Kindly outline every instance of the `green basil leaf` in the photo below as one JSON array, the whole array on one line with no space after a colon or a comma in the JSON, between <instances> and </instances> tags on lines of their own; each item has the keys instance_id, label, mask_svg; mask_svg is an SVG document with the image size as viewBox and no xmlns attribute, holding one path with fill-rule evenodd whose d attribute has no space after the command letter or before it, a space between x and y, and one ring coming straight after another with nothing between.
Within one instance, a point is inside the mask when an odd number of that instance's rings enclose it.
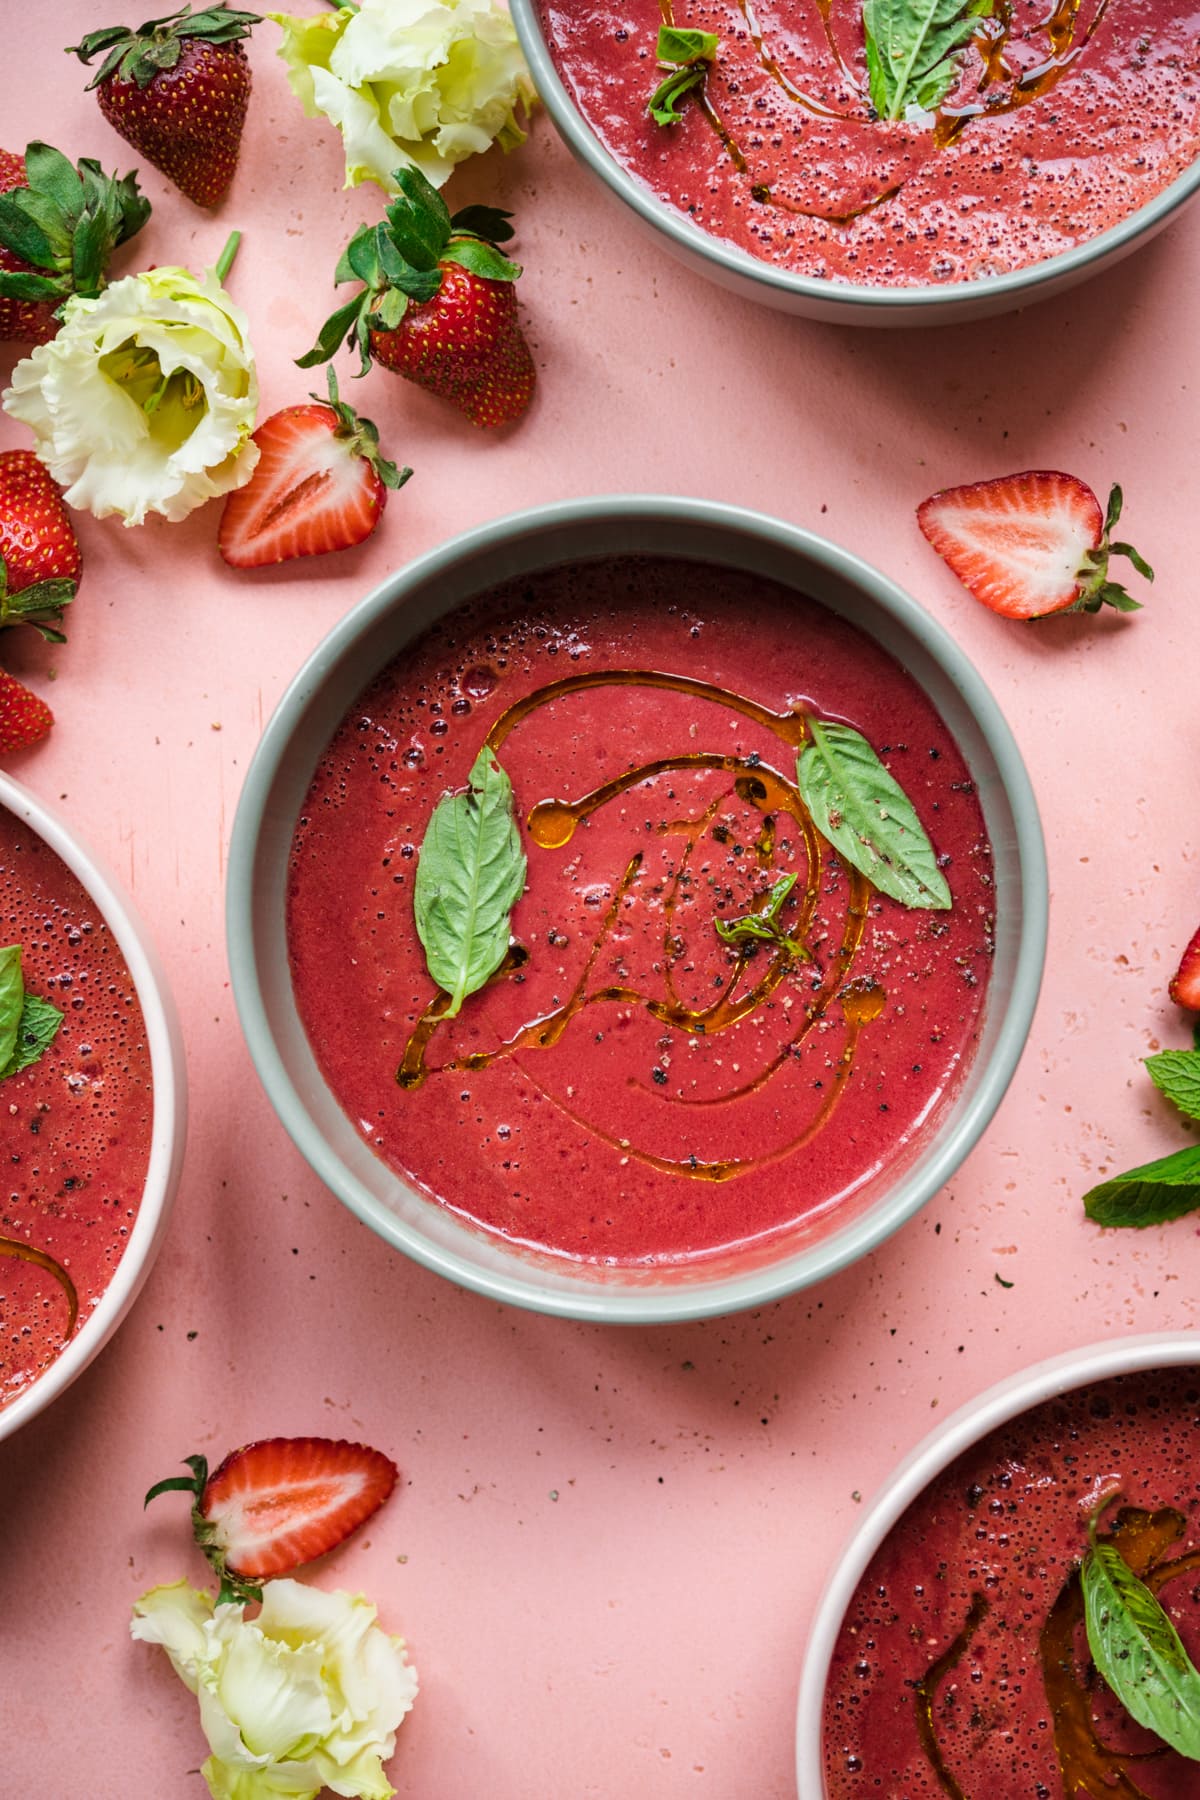
<instances>
[{"instance_id":1,"label":"green basil leaf","mask_svg":"<svg viewBox=\"0 0 1200 1800\"><path fill-rule=\"evenodd\" d=\"M14 1056L24 997L24 987L20 945L11 945L0 949L0 1070L4 1069Z\"/></svg>"},{"instance_id":2,"label":"green basil leaf","mask_svg":"<svg viewBox=\"0 0 1200 1800\"><path fill-rule=\"evenodd\" d=\"M515 817L511 782L492 751L485 745L471 768L468 791L444 796L434 809L421 846L414 891L415 920L431 976L451 998L445 1016L456 1016L465 997L482 987L502 962L510 944L510 914L525 885L526 863Z\"/></svg>"},{"instance_id":3,"label":"green basil leaf","mask_svg":"<svg viewBox=\"0 0 1200 1800\"><path fill-rule=\"evenodd\" d=\"M1085 1212L1090 1219L1103 1226L1140 1228L1171 1221L1200 1207L1200 1145L1191 1145L1154 1162L1141 1166L1109 1179L1090 1190L1084 1197Z\"/></svg>"},{"instance_id":4,"label":"green basil leaf","mask_svg":"<svg viewBox=\"0 0 1200 1800\"><path fill-rule=\"evenodd\" d=\"M1168 1615L1152 1592L1129 1568L1112 1542L1096 1541L1083 1560L1081 1575L1088 1645L1099 1673L1134 1720L1153 1732L1185 1758L1200 1761L1200 1673L1191 1662Z\"/></svg>"},{"instance_id":5,"label":"green basil leaf","mask_svg":"<svg viewBox=\"0 0 1200 1800\"><path fill-rule=\"evenodd\" d=\"M914 909L948 910L953 906L950 890L913 805L862 734L850 726L809 719L810 740L800 751L797 762L798 787L818 831L882 893Z\"/></svg>"},{"instance_id":6,"label":"green basil leaf","mask_svg":"<svg viewBox=\"0 0 1200 1800\"><path fill-rule=\"evenodd\" d=\"M679 105L689 92L702 86L705 78L703 67L698 66L677 69L663 81L651 96L648 105L648 111L653 121L660 126L669 126L679 123L683 115L679 110Z\"/></svg>"},{"instance_id":7,"label":"green basil leaf","mask_svg":"<svg viewBox=\"0 0 1200 1800\"><path fill-rule=\"evenodd\" d=\"M718 35L694 29L687 29L664 25L660 27L657 40L656 53L659 62L667 64L688 64L700 61L714 61L718 53L719 41Z\"/></svg>"},{"instance_id":8,"label":"green basil leaf","mask_svg":"<svg viewBox=\"0 0 1200 1800\"><path fill-rule=\"evenodd\" d=\"M19 1073L38 1062L54 1041L64 1016L60 1010L44 998L26 993L21 1010L16 1037L15 1050L9 1062L0 1068L0 1080Z\"/></svg>"},{"instance_id":9,"label":"green basil leaf","mask_svg":"<svg viewBox=\"0 0 1200 1800\"><path fill-rule=\"evenodd\" d=\"M1200 1050L1160 1052L1145 1059L1145 1065L1156 1086L1189 1118L1200 1120Z\"/></svg>"},{"instance_id":10,"label":"green basil leaf","mask_svg":"<svg viewBox=\"0 0 1200 1800\"><path fill-rule=\"evenodd\" d=\"M804 945L784 933L778 922L778 916L783 905L796 883L797 877L793 872L776 880L769 892L766 906L757 912L744 915L734 920L718 918L714 921L718 936L726 943L735 944L746 941L764 941L783 949L792 957L811 961L810 953Z\"/></svg>"},{"instance_id":11,"label":"green basil leaf","mask_svg":"<svg viewBox=\"0 0 1200 1800\"><path fill-rule=\"evenodd\" d=\"M864 0L863 17L871 101L881 119L902 119L910 103L931 111L953 86L958 74L958 58L972 39L978 19L992 15L994 0Z\"/></svg>"}]
</instances>

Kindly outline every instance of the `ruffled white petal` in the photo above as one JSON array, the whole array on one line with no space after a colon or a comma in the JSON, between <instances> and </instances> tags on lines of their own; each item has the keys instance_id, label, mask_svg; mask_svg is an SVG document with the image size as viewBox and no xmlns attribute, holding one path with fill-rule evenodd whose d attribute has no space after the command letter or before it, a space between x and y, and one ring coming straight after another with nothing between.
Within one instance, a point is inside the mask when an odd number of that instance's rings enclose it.
<instances>
[{"instance_id":1,"label":"ruffled white petal","mask_svg":"<svg viewBox=\"0 0 1200 1800\"><path fill-rule=\"evenodd\" d=\"M408 1665L403 1639L388 1636L377 1625L375 1608L361 1596L315 1589L289 1579L266 1583L258 1618L247 1619L244 1604L217 1605L183 1583L149 1592L135 1607L134 1634L162 1644L199 1700L201 1722L212 1753L202 1770L214 1800L269 1800L278 1795L310 1800L324 1785L348 1800L388 1800L394 1791L383 1769L395 1749L396 1731L417 1697L417 1673Z\"/></svg>"},{"instance_id":2,"label":"ruffled white petal","mask_svg":"<svg viewBox=\"0 0 1200 1800\"><path fill-rule=\"evenodd\" d=\"M443 185L456 163L498 141L505 150L525 140L515 109L528 110L534 99L533 86L509 14L493 0L362 0L358 10L338 9L336 31L325 17L318 22L272 13L285 32L280 52L288 66L290 83L308 112L321 111L344 133L348 186L369 178L394 191L393 171L415 163L435 186Z\"/></svg>"},{"instance_id":3,"label":"ruffled white petal","mask_svg":"<svg viewBox=\"0 0 1200 1800\"><path fill-rule=\"evenodd\" d=\"M248 481L259 455L251 439L258 403L258 385L245 315L230 300L211 271L198 278L181 268L167 267L124 278L95 300L71 299L58 335L16 365L3 408L34 430L37 454L66 492L67 503L103 517L116 512L131 526L155 511L175 522L206 501ZM113 373L112 362L136 350L157 358L163 378L190 376L195 397L183 406L169 395L157 410L147 411Z\"/></svg>"}]
</instances>

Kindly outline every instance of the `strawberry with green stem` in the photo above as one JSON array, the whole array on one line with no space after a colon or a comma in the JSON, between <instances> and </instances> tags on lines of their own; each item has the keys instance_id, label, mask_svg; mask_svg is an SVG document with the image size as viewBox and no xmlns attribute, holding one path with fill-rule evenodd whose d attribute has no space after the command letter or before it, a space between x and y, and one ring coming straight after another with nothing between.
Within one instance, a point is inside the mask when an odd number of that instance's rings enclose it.
<instances>
[{"instance_id":1,"label":"strawberry with green stem","mask_svg":"<svg viewBox=\"0 0 1200 1800\"><path fill-rule=\"evenodd\" d=\"M74 599L82 567L80 552L59 487L33 451L17 450L0 454L0 629L28 623L52 643L66 642L60 627L64 608Z\"/></svg>"},{"instance_id":2,"label":"strawberry with green stem","mask_svg":"<svg viewBox=\"0 0 1200 1800\"><path fill-rule=\"evenodd\" d=\"M223 2L193 13L189 5L134 28L116 26L93 31L68 50L88 64L97 56L104 58L88 90L96 89L101 111L115 129L196 204L213 207L225 196L235 172L251 88L251 69L241 42L261 20L259 15L233 9Z\"/></svg>"},{"instance_id":3,"label":"strawberry with green stem","mask_svg":"<svg viewBox=\"0 0 1200 1800\"><path fill-rule=\"evenodd\" d=\"M946 489L922 501L917 514L920 530L976 599L1003 617L1027 620L1064 612L1099 612L1104 605L1121 612L1140 611L1142 604L1108 576L1111 556L1124 556L1144 579L1153 582L1153 569L1130 543L1111 540L1123 506L1122 489L1114 484L1104 512L1094 492L1077 477L1057 471L1034 470Z\"/></svg>"},{"instance_id":4,"label":"strawberry with green stem","mask_svg":"<svg viewBox=\"0 0 1200 1800\"><path fill-rule=\"evenodd\" d=\"M255 1442L232 1452L211 1475L202 1454L183 1459L193 1474L167 1478L150 1487L144 1504L171 1490L191 1493L194 1538L220 1579L219 1602L258 1601L263 1581L287 1573L335 1548L387 1500L399 1475L390 1458L362 1444L318 1438L274 1438Z\"/></svg>"},{"instance_id":5,"label":"strawberry with green stem","mask_svg":"<svg viewBox=\"0 0 1200 1800\"><path fill-rule=\"evenodd\" d=\"M46 343L55 333L59 311L73 294L92 299L104 289L108 263L114 249L138 233L150 215L150 202L140 194L135 172L122 177L104 175L98 162L84 158L75 166L58 150L39 140L27 145L24 156L0 149L0 339Z\"/></svg>"},{"instance_id":6,"label":"strawberry with green stem","mask_svg":"<svg viewBox=\"0 0 1200 1800\"><path fill-rule=\"evenodd\" d=\"M440 194L417 169L397 170L398 192L380 225L360 227L337 265L335 284L357 279L361 290L325 321L315 347L297 361L302 368L328 360L343 341L359 350L363 375L374 360L455 404L476 425L492 429L514 422L526 412L535 386L535 367L519 322L514 286L522 271L498 247L513 237L509 213L483 206L468 206L452 216Z\"/></svg>"},{"instance_id":7,"label":"strawberry with green stem","mask_svg":"<svg viewBox=\"0 0 1200 1800\"><path fill-rule=\"evenodd\" d=\"M314 393L311 404L289 406L270 416L252 434L260 456L248 484L228 494L221 520L218 545L223 559L233 567L252 568L353 547L371 535L382 516L389 491L405 485L413 470L398 467L381 454L377 427L340 398L334 369L328 368L329 402Z\"/></svg>"}]
</instances>

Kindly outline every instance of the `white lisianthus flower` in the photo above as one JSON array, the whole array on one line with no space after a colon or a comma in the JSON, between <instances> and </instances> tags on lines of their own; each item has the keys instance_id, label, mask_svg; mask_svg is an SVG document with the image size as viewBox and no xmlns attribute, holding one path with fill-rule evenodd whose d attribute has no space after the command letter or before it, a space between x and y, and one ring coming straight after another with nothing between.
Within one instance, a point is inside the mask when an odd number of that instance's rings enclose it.
<instances>
[{"instance_id":1,"label":"white lisianthus flower","mask_svg":"<svg viewBox=\"0 0 1200 1800\"><path fill-rule=\"evenodd\" d=\"M198 277L182 267L166 266L118 280L97 299L70 298L57 336L17 364L2 402L5 412L33 427L36 453L65 492L67 502L100 518L117 512L131 526L155 511L176 522L204 502L248 482L259 454L252 440L259 390L246 319L211 270Z\"/></svg>"},{"instance_id":2,"label":"white lisianthus flower","mask_svg":"<svg viewBox=\"0 0 1200 1800\"><path fill-rule=\"evenodd\" d=\"M323 1591L287 1578L265 1583L259 1616L247 1621L244 1603L214 1604L210 1594L183 1581L151 1589L134 1604L133 1638L162 1645L181 1679L199 1699L201 1723L212 1752L201 1769L214 1800L271 1800L278 1795L311 1800L325 1787L350 1800L387 1800L395 1793L382 1768L394 1752L397 1728L412 1707L418 1688L416 1671L408 1664L403 1639L386 1635L376 1624L376 1610L362 1596Z\"/></svg>"},{"instance_id":3,"label":"white lisianthus flower","mask_svg":"<svg viewBox=\"0 0 1200 1800\"><path fill-rule=\"evenodd\" d=\"M415 164L435 187L443 186L456 164L498 142L505 151L523 142L526 134L516 120L516 107L528 112L536 96L509 14L493 0L361 0L361 5L311 17L268 14L285 32L280 54L288 65L288 80L310 118L323 114L344 133L347 187L370 179L394 193L394 169Z\"/></svg>"}]
</instances>

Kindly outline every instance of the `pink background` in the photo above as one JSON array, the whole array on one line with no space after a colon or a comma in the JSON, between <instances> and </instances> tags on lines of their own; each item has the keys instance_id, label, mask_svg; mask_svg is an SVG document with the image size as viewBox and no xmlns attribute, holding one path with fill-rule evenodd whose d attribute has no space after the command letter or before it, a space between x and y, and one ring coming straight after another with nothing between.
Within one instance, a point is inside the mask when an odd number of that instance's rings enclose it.
<instances>
[{"instance_id":1,"label":"pink background","mask_svg":"<svg viewBox=\"0 0 1200 1800\"><path fill-rule=\"evenodd\" d=\"M140 1511L143 1491L186 1456L277 1433L361 1436L396 1456L404 1484L381 1516L314 1573L319 1582L365 1589L409 1642L423 1687L390 1772L400 1794L439 1800L792 1795L793 1698L808 1617L830 1561L877 1483L934 1422L985 1385L1031 1360L1102 1336L1193 1324L1200 1270L1196 1224L1104 1237L1083 1220L1078 1197L1098 1175L1178 1146L1185 1132L1140 1068L1151 1048L1188 1041L1164 985L1200 913L1194 468L1200 215L1182 222L1103 282L1020 317L938 333L870 334L791 321L732 299L667 263L569 159L543 116L522 152L469 164L449 197L510 205L519 215L523 299L541 387L527 422L493 441L414 388L377 370L353 392L416 475L364 549L250 578L225 569L215 550L216 504L176 526L78 520L87 570L66 650L4 641L9 666L51 697L59 720L49 742L10 766L105 852L155 931L184 1017L194 1122L177 1213L156 1270L116 1341L53 1408L0 1449L3 1794L194 1800L204 1748L193 1702L159 1653L128 1640L129 1605L148 1584L205 1572L188 1542L182 1497ZM957 1179L883 1249L837 1280L760 1313L674 1330L608 1331L523 1315L456 1291L382 1247L308 1173L264 1099L242 1043L228 986L221 915L225 853L238 791L259 731L290 676L332 623L389 570L464 528L541 500L637 487L739 501L819 529L889 571L955 633L990 681L1027 755L1051 846L1052 924L1046 983L1027 1054L997 1119ZM214 260L232 225L247 233L230 285L251 318L267 414L317 384L292 364L330 307L333 260L356 222L379 215L377 189L343 194L339 139L298 112L264 23L251 49L256 84L239 176L218 218L201 213L145 168L155 219L117 267ZM919 538L912 508L933 487L1034 465L1127 488L1127 531L1159 569L1144 615L1014 627L977 608ZM21 25L20 79L5 81L5 144L40 136L123 169L136 159L103 121L62 45L141 6L3 5ZM26 443L25 429L1 419L0 449Z\"/></svg>"}]
</instances>

